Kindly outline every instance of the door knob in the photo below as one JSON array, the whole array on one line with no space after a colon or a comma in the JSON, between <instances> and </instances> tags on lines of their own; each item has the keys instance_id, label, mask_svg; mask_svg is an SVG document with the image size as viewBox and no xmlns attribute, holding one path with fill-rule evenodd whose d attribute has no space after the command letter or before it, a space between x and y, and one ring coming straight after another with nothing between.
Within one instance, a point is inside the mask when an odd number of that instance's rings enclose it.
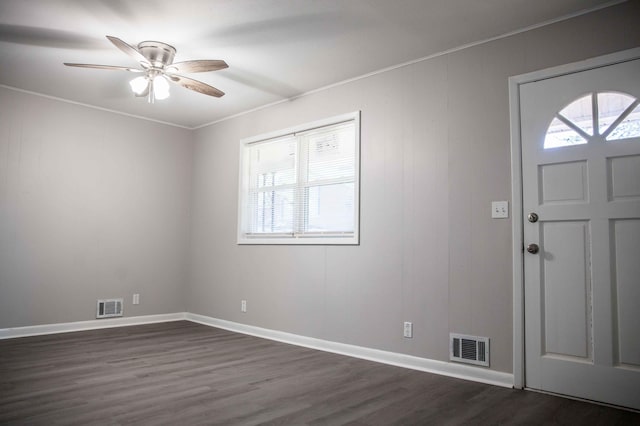
<instances>
[{"instance_id":1,"label":"door knob","mask_svg":"<svg viewBox=\"0 0 640 426\"><path fill-rule=\"evenodd\" d=\"M533 243L532 243L528 245L526 249L527 251L528 252L532 254L537 254L539 251L539 247L537 244Z\"/></svg>"},{"instance_id":2,"label":"door knob","mask_svg":"<svg viewBox=\"0 0 640 426\"><path fill-rule=\"evenodd\" d=\"M533 223L537 222L539 218L538 214L537 214L533 212L527 215L527 218L529 222Z\"/></svg>"}]
</instances>

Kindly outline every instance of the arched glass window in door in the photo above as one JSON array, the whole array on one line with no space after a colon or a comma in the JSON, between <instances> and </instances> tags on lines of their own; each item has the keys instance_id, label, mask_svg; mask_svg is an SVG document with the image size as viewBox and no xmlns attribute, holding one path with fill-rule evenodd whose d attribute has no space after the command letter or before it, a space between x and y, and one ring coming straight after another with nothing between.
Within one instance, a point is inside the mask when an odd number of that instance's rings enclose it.
<instances>
[{"instance_id":1,"label":"arched glass window in door","mask_svg":"<svg viewBox=\"0 0 640 426\"><path fill-rule=\"evenodd\" d=\"M551 122L547 130L544 143L544 149L564 147L585 144L596 138L600 138L606 141L612 141L640 137L640 101L628 94L617 92L596 92L581 97L574 101L558 112Z\"/></svg>"}]
</instances>

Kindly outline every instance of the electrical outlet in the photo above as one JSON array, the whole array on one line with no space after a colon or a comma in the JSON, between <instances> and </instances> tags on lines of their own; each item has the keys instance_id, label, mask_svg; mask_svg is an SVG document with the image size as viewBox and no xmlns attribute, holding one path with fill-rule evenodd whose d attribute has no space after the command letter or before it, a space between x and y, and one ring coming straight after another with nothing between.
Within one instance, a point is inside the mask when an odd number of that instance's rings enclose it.
<instances>
[{"instance_id":1,"label":"electrical outlet","mask_svg":"<svg viewBox=\"0 0 640 426\"><path fill-rule=\"evenodd\" d=\"M491 218L508 218L509 214L508 201L493 201L491 207Z\"/></svg>"},{"instance_id":2,"label":"electrical outlet","mask_svg":"<svg viewBox=\"0 0 640 426\"><path fill-rule=\"evenodd\" d=\"M241 312L247 312L247 301L245 300L241 300Z\"/></svg>"},{"instance_id":3,"label":"electrical outlet","mask_svg":"<svg viewBox=\"0 0 640 426\"><path fill-rule=\"evenodd\" d=\"M132 304L135 305L141 304L140 303L140 294L136 293L137 294L133 294Z\"/></svg>"},{"instance_id":4,"label":"electrical outlet","mask_svg":"<svg viewBox=\"0 0 640 426\"><path fill-rule=\"evenodd\" d=\"M412 338L413 333L412 326L412 322L404 322L404 332L403 334L405 338Z\"/></svg>"}]
</instances>

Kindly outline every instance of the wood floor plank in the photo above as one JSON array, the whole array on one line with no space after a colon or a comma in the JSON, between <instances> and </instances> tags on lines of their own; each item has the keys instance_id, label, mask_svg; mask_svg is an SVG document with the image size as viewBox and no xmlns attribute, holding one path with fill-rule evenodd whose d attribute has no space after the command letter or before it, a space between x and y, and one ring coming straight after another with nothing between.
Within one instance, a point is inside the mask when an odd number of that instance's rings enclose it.
<instances>
[{"instance_id":1,"label":"wood floor plank","mask_svg":"<svg viewBox=\"0 0 640 426\"><path fill-rule=\"evenodd\" d=\"M0 341L0 425L363 425L409 425L580 424L625 425L640 424L640 414L538 393L513 390L425 373L262 339L184 321L4 340Z\"/></svg>"}]
</instances>

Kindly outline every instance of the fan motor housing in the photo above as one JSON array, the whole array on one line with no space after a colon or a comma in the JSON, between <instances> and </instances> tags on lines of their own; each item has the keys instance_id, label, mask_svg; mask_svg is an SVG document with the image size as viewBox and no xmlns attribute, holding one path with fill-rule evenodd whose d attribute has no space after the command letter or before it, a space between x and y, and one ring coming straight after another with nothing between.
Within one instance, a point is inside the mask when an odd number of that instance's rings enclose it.
<instances>
[{"instance_id":1,"label":"fan motor housing","mask_svg":"<svg viewBox=\"0 0 640 426\"><path fill-rule=\"evenodd\" d=\"M143 41L138 44L138 50L154 67L163 68L173 63L176 50L173 46L157 41Z\"/></svg>"}]
</instances>

